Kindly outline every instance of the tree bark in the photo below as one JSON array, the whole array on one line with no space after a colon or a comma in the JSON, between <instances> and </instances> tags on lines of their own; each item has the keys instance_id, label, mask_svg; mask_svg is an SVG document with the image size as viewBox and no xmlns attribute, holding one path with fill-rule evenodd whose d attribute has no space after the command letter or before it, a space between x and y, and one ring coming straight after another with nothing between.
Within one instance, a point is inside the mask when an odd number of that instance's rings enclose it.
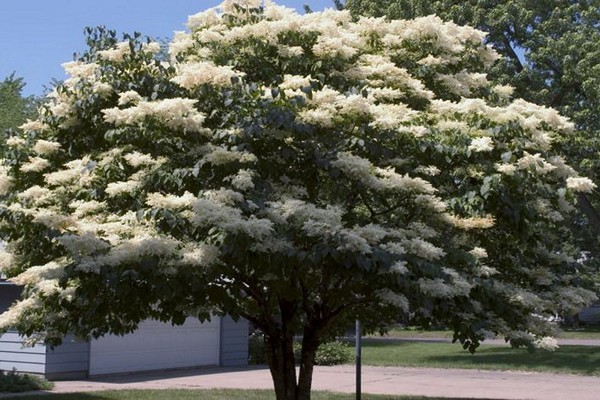
<instances>
[{"instance_id":1,"label":"tree bark","mask_svg":"<svg viewBox=\"0 0 600 400\"><path fill-rule=\"evenodd\" d=\"M300 369L298 378L297 380L295 357L293 349L294 337L294 332L286 329L265 332L265 337L267 357L271 375L274 383L274 387L277 400L310 400L311 394L315 355L320 343L319 330L312 326L306 325L303 332L302 347L300 361ZM281 326L286 327L285 322Z\"/></svg>"},{"instance_id":2,"label":"tree bark","mask_svg":"<svg viewBox=\"0 0 600 400\"><path fill-rule=\"evenodd\" d=\"M272 378L274 383L274 387L277 400L310 400L311 396L312 382L315 355L319 345L318 339L315 334L310 334L303 337L299 376L297 382L295 359L293 351L293 336L282 335L282 337L269 338L266 334L266 342L267 358Z\"/></svg>"},{"instance_id":3,"label":"tree bark","mask_svg":"<svg viewBox=\"0 0 600 400\"><path fill-rule=\"evenodd\" d=\"M298 383L296 393L296 400L310 400L311 395L312 381L316 351L317 351L319 344L319 340L315 332L309 329L305 328L303 333L302 350L300 364L300 369Z\"/></svg>"},{"instance_id":4,"label":"tree bark","mask_svg":"<svg viewBox=\"0 0 600 400\"><path fill-rule=\"evenodd\" d=\"M293 352L293 335L289 336L284 334L279 337L268 335L265 335L267 358L272 378L274 383L274 387L277 400L296 400L296 377L295 360Z\"/></svg>"}]
</instances>

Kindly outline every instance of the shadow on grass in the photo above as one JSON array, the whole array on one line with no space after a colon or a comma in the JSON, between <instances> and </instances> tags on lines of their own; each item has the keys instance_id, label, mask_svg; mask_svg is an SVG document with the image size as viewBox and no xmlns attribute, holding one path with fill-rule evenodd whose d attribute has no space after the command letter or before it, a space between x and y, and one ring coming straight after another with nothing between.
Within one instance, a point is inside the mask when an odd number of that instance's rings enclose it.
<instances>
[{"instance_id":1,"label":"shadow on grass","mask_svg":"<svg viewBox=\"0 0 600 400\"><path fill-rule=\"evenodd\" d=\"M101 392L97 393L75 393L53 394L47 394L44 390L37 393L39 394L20 396L16 395L6 397L1 395L0 399L5 400L40 400L44 399L51 400L114 400L114 397L103 396Z\"/></svg>"},{"instance_id":2,"label":"shadow on grass","mask_svg":"<svg viewBox=\"0 0 600 400\"><path fill-rule=\"evenodd\" d=\"M443 363L468 362L475 366L500 366L504 369L529 370L572 373L590 375L600 375L600 349L591 349L587 346L564 346L553 352L538 350L531 352L525 349L517 349L502 347L482 347L475 354L441 355L426 357L430 360Z\"/></svg>"}]
</instances>

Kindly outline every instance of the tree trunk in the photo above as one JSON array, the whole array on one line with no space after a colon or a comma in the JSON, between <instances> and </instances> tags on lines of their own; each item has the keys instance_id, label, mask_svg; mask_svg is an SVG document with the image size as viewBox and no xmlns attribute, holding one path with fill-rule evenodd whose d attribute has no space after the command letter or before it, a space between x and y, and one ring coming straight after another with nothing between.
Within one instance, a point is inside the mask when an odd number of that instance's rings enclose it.
<instances>
[{"instance_id":1,"label":"tree trunk","mask_svg":"<svg viewBox=\"0 0 600 400\"><path fill-rule=\"evenodd\" d=\"M586 216L590 225L596 234L600 236L600 215L589 200L583 193L579 193L578 199L580 208Z\"/></svg>"},{"instance_id":2,"label":"tree trunk","mask_svg":"<svg viewBox=\"0 0 600 400\"><path fill-rule=\"evenodd\" d=\"M296 400L296 377L295 360L293 352L293 335L288 335L284 334L279 337L274 337L269 335L265 335L267 358L274 385L275 392L277 400Z\"/></svg>"},{"instance_id":3,"label":"tree trunk","mask_svg":"<svg viewBox=\"0 0 600 400\"><path fill-rule=\"evenodd\" d=\"M296 400L310 400L315 357L319 344L318 338L311 332L307 329L305 329L303 334L302 349L300 364L300 369L297 389L296 392Z\"/></svg>"},{"instance_id":4,"label":"tree trunk","mask_svg":"<svg viewBox=\"0 0 600 400\"><path fill-rule=\"evenodd\" d=\"M293 350L293 334L283 334L279 336L270 337L267 333L265 337L267 357L271 375L273 379L275 392L277 400L310 400L311 396L312 380L315 356L319 343L318 337L308 329L305 329L302 345L302 350L300 362L300 373L297 381L295 358Z\"/></svg>"}]
</instances>

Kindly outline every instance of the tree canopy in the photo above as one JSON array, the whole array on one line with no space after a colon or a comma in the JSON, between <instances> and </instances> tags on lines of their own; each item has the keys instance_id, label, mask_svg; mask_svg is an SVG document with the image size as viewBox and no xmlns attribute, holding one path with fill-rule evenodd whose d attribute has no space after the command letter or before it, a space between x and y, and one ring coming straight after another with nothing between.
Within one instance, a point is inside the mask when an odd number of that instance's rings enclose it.
<instances>
[{"instance_id":1,"label":"tree canopy","mask_svg":"<svg viewBox=\"0 0 600 400\"><path fill-rule=\"evenodd\" d=\"M600 176L600 144L598 133L600 129L600 75L597 60L600 55L600 6L596 0L575 1L570 0L457 1L453 0L347 0L344 6L355 15L385 16L394 19L406 19L435 14L446 20L476 27L487 33L486 39L503 57L489 72L490 77L500 82L508 83L515 88L515 96L556 109L575 123L578 133L562 139L560 145L568 159L579 171L591 177ZM579 234L583 234L586 250L596 252L600 235L600 217L598 192L580 196L580 207L593 231L581 231L582 224L575 220Z\"/></svg>"},{"instance_id":2,"label":"tree canopy","mask_svg":"<svg viewBox=\"0 0 600 400\"><path fill-rule=\"evenodd\" d=\"M555 110L510 97L514 88L490 83L485 75L499 55L482 41L485 33L431 16L402 22L363 17L354 23L348 10L301 14L266 0L226 0L220 7L189 17L188 32L177 34L169 46L169 62L157 58L161 45L134 34L119 42L111 31L88 30L89 50L78 60L64 65L70 77L56 88L37 118L9 137L0 168L0 237L9 243L0 258L2 271L25 288L22 300L0 317L0 328L15 327L31 338L57 344L69 332L85 337L132 332L140 321L150 318L181 324L189 314L204 319L215 313L245 317L265 333L268 359L278 399L309 399L315 349L324 339L339 332L358 316L372 329L404 314L421 324L442 323L455 330L455 339L473 351L484 337L500 334L517 344L553 347L551 315L578 309L596 296L584 287L587 267L575 258L579 254L561 223L572 210L577 194L590 192L596 185L567 165L553 144L575 128ZM292 343L295 334L302 334L302 358L295 361Z\"/></svg>"}]
</instances>

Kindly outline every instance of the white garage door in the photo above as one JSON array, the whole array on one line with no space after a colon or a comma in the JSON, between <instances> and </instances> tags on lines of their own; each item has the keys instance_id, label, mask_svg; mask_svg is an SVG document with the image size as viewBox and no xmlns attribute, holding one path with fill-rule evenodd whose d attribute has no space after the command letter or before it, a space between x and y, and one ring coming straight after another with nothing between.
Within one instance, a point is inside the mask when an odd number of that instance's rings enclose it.
<instances>
[{"instance_id":1,"label":"white garage door","mask_svg":"<svg viewBox=\"0 0 600 400\"><path fill-rule=\"evenodd\" d=\"M146 321L140 324L138 330L131 334L123 336L116 336L110 335L91 342L90 357L90 375L190 367L206 365L216 365L219 361L219 318L215 317L209 322L201 323L196 319L189 318L183 326L174 326L156 321Z\"/></svg>"}]
</instances>

